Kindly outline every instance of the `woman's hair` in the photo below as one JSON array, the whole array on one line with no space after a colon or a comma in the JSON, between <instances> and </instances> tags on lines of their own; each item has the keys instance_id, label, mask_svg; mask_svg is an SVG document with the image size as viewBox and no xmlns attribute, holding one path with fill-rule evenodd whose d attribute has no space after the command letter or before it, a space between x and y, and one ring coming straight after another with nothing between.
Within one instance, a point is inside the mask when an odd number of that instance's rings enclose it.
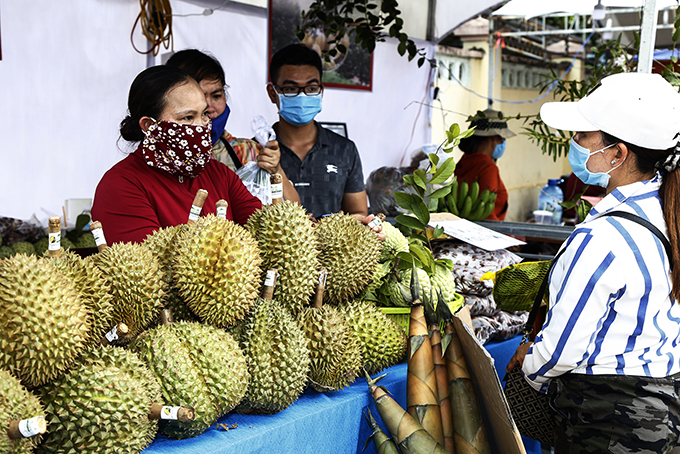
<instances>
[{"instance_id":1,"label":"woman's hair","mask_svg":"<svg viewBox=\"0 0 680 454\"><path fill-rule=\"evenodd\" d=\"M490 138L490 136L483 136L474 135L460 140L459 148L466 154L472 154L478 152L480 145Z\"/></svg>"},{"instance_id":2,"label":"woman's hair","mask_svg":"<svg viewBox=\"0 0 680 454\"><path fill-rule=\"evenodd\" d=\"M662 180L659 192L670 244L671 244L673 269L671 275L672 288L671 295L675 301L680 301L680 223L678 216L680 209L680 170L675 170L668 172L660 169L661 165L670 154L675 152L675 148L664 150L656 150L644 148L621 140L602 131L602 138L605 145L623 143L634 156L635 164L640 173L646 174L659 169L662 175Z\"/></svg>"},{"instance_id":3,"label":"woman's hair","mask_svg":"<svg viewBox=\"0 0 680 454\"><path fill-rule=\"evenodd\" d=\"M217 59L211 55L195 49L187 49L174 53L166 63L166 66L176 67L185 71L195 79L199 83L203 80L219 80L222 86L226 85L226 80L224 71L221 65Z\"/></svg>"},{"instance_id":4,"label":"woman's hair","mask_svg":"<svg viewBox=\"0 0 680 454\"><path fill-rule=\"evenodd\" d=\"M134 80L130 88L128 99L128 114L122 121L120 125L120 133L122 138L131 142L138 142L144 139L144 135L139 123L140 119L145 116L158 120L166 105L166 96L169 91L176 87L193 81L190 75L178 68L169 67L160 65L148 68L141 72Z\"/></svg>"}]
</instances>

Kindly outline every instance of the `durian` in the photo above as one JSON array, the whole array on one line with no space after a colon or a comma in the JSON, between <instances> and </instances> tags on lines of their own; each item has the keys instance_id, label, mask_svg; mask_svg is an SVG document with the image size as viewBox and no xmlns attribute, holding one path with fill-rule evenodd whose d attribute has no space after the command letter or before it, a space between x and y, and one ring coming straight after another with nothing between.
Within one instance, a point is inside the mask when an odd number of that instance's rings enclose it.
<instances>
[{"instance_id":1,"label":"durian","mask_svg":"<svg viewBox=\"0 0 680 454\"><path fill-rule=\"evenodd\" d=\"M25 389L18 380L6 371L0 368L0 429L0 453L15 454L25 454L32 453L34 449L40 441L42 435L31 436L28 438L10 439L7 429L10 425L10 421L18 421L36 418L45 418L45 413L38 398L33 394Z\"/></svg>"},{"instance_id":2,"label":"durian","mask_svg":"<svg viewBox=\"0 0 680 454\"><path fill-rule=\"evenodd\" d=\"M299 397L307 386L310 358L305 334L288 310L275 300L271 300L271 287L266 279L264 297L258 299L247 318L234 329L235 335L248 359L251 381L246 395L241 403L236 409L236 413L261 414L271 414L285 409Z\"/></svg>"},{"instance_id":3,"label":"durian","mask_svg":"<svg viewBox=\"0 0 680 454\"><path fill-rule=\"evenodd\" d=\"M383 262L390 260L396 257L399 252L409 252L409 240L402 234L400 230L388 222L382 222L382 232L385 234L386 238L383 244L382 252L380 257L380 261Z\"/></svg>"},{"instance_id":4,"label":"durian","mask_svg":"<svg viewBox=\"0 0 680 454\"><path fill-rule=\"evenodd\" d=\"M373 231L349 214L334 214L320 220L316 227L320 247L319 262L321 267L328 270L328 276L325 294L325 300L334 304L351 299L357 295L366 287L373 277L376 265L382 249L381 243Z\"/></svg>"},{"instance_id":5,"label":"durian","mask_svg":"<svg viewBox=\"0 0 680 454\"><path fill-rule=\"evenodd\" d=\"M88 345L99 344L102 338L116 323L114 319L114 304L111 292L111 286L98 268L90 263L86 262L73 252L63 250L61 256L50 258L50 262L63 274L74 282L76 288L80 295L82 300L89 308L91 323Z\"/></svg>"},{"instance_id":6,"label":"durian","mask_svg":"<svg viewBox=\"0 0 680 454\"><path fill-rule=\"evenodd\" d=\"M407 344L406 334L402 328L384 314L370 302L360 301L353 301L340 306L341 311L345 314L349 325L360 344L364 368L370 374L374 374L399 362L405 355Z\"/></svg>"},{"instance_id":7,"label":"durian","mask_svg":"<svg viewBox=\"0 0 680 454\"><path fill-rule=\"evenodd\" d=\"M80 296L74 283L57 270L49 261L32 256L18 254L0 262L0 356L0 368L5 368L30 388L41 385L55 378L69 367L82 351L89 337L91 327L89 309Z\"/></svg>"},{"instance_id":8,"label":"durian","mask_svg":"<svg viewBox=\"0 0 680 454\"><path fill-rule=\"evenodd\" d=\"M303 306L307 305L315 289L315 277L318 266L317 258L318 254L314 233L314 227L305 210L298 203L287 201L273 205L266 205L252 215L245 226L257 241L263 260L262 267L263 271L274 267L279 272L277 284L275 288L274 299L293 314L297 314Z\"/></svg>"},{"instance_id":9,"label":"durian","mask_svg":"<svg viewBox=\"0 0 680 454\"><path fill-rule=\"evenodd\" d=\"M157 230L147 237L142 244L152 250L158 257L163 275L163 279L166 284L166 294L164 304L166 308L171 310L174 321L198 321L198 319L189 308L173 287L172 264L173 251L176 246L177 236L181 234L186 227L185 223L180 225L168 227Z\"/></svg>"},{"instance_id":10,"label":"durian","mask_svg":"<svg viewBox=\"0 0 680 454\"><path fill-rule=\"evenodd\" d=\"M110 454L139 453L154 439L157 429L157 421L148 419L152 403L163 403L159 383L136 354L123 348L99 346L90 350L64 375L55 381L39 389L39 396L46 408L48 423L48 431L37 451L41 453L96 454L105 453Z\"/></svg>"},{"instance_id":11,"label":"durian","mask_svg":"<svg viewBox=\"0 0 680 454\"><path fill-rule=\"evenodd\" d=\"M353 383L362 367L361 348L358 340L353 333L344 314L335 306L322 305L324 280L322 276L319 281L313 307L304 308L298 316L298 320L305 333L311 361L309 376L311 386L319 392L339 390Z\"/></svg>"},{"instance_id":12,"label":"durian","mask_svg":"<svg viewBox=\"0 0 680 454\"><path fill-rule=\"evenodd\" d=\"M390 260L389 262L377 263L375 271L371 281L365 289L361 292L357 298L359 300L379 301L379 295L380 287L385 283L389 276L389 274L393 267L393 264Z\"/></svg>"},{"instance_id":13,"label":"durian","mask_svg":"<svg viewBox=\"0 0 680 454\"><path fill-rule=\"evenodd\" d=\"M110 285L114 301L114 309L113 320L117 323L121 322L127 325L129 330L127 340L135 336L145 329L155 320L163 306L163 301L165 294L165 286L157 257L151 250L139 244L131 243L116 243L91 257Z\"/></svg>"},{"instance_id":14,"label":"durian","mask_svg":"<svg viewBox=\"0 0 680 454\"><path fill-rule=\"evenodd\" d=\"M178 322L157 327L142 334L130 346L150 368L159 380L165 400L174 404L193 408L196 414L194 421L185 422L164 420L160 422L160 431L168 436L179 439L197 436L207 430L220 417L234 408L242 399L247 389L249 378L246 360L238 344L231 335L218 328L194 322Z\"/></svg>"},{"instance_id":15,"label":"durian","mask_svg":"<svg viewBox=\"0 0 680 454\"><path fill-rule=\"evenodd\" d=\"M261 276L259 267L262 261L256 241L244 228L232 222L211 214L201 217L194 223L187 226L185 232L178 236L178 246L173 257L173 277L177 291L191 309L202 321L218 327L228 327L245 317L254 303L260 286Z\"/></svg>"}]
</instances>

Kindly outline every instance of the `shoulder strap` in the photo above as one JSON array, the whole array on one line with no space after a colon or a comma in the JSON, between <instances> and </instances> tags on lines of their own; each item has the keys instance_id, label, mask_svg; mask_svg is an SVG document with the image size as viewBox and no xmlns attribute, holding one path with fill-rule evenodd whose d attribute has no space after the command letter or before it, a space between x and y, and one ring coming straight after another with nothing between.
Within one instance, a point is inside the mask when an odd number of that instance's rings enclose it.
<instances>
[{"instance_id":1,"label":"shoulder strap","mask_svg":"<svg viewBox=\"0 0 680 454\"><path fill-rule=\"evenodd\" d=\"M668 240L662 232L655 226L652 223L641 217L632 213L623 211L614 211L605 213L601 216L611 216L623 218L639 224L647 228L659 238L665 249L671 270L673 269L673 264L672 249Z\"/></svg>"},{"instance_id":2,"label":"shoulder strap","mask_svg":"<svg viewBox=\"0 0 680 454\"><path fill-rule=\"evenodd\" d=\"M546 274L537 293L534 303L526 323L525 324L523 330L526 336L530 333L532 329L540 308L543 297L547 288L551 271L557 259L561 256L565 249L565 248L559 251L557 255L552 259Z\"/></svg>"},{"instance_id":3,"label":"shoulder strap","mask_svg":"<svg viewBox=\"0 0 680 454\"><path fill-rule=\"evenodd\" d=\"M220 137L220 141L222 141L226 148L234 164L236 170L237 170L243 166L239 158L231 145L224 137Z\"/></svg>"}]
</instances>

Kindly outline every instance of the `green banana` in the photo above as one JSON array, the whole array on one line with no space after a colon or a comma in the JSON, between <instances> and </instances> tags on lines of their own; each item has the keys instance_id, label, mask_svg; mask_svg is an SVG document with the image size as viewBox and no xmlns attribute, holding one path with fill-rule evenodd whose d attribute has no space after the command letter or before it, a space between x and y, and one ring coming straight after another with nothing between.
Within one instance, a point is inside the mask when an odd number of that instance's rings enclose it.
<instances>
[{"instance_id":1,"label":"green banana","mask_svg":"<svg viewBox=\"0 0 680 454\"><path fill-rule=\"evenodd\" d=\"M491 192L491 195L489 200L492 204L493 203L496 201L497 196L497 192Z\"/></svg>"},{"instance_id":2,"label":"green banana","mask_svg":"<svg viewBox=\"0 0 680 454\"><path fill-rule=\"evenodd\" d=\"M479 182L475 181L470 185L469 193L471 197L473 204L475 203L479 195L480 188L478 183Z\"/></svg>"},{"instance_id":3,"label":"green banana","mask_svg":"<svg viewBox=\"0 0 680 454\"><path fill-rule=\"evenodd\" d=\"M476 209L472 210L468 219L472 221L478 221L483 219L482 216L483 215L486 204L482 201L483 202L479 203Z\"/></svg>"},{"instance_id":4,"label":"green banana","mask_svg":"<svg viewBox=\"0 0 680 454\"><path fill-rule=\"evenodd\" d=\"M485 203L488 203L490 198L491 194L488 188L486 188L481 192L480 196L481 200Z\"/></svg>"},{"instance_id":5,"label":"green banana","mask_svg":"<svg viewBox=\"0 0 680 454\"><path fill-rule=\"evenodd\" d=\"M459 184L456 176L455 178L455 175L451 184L451 189L450 194L452 194L454 202L458 197L458 192Z\"/></svg>"},{"instance_id":6,"label":"green banana","mask_svg":"<svg viewBox=\"0 0 680 454\"><path fill-rule=\"evenodd\" d=\"M437 199L437 212L442 212L446 211L446 202L443 196L442 198Z\"/></svg>"},{"instance_id":7,"label":"green banana","mask_svg":"<svg viewBox=\"0 0 680 454\"><path fill-rule=\"evenodd\" d=\"M453 192L449 193L446 197L447 204L449 212L457 216L459 212L457 208L457 205Z\"/></svg>"},{"instance_id":8,"label":"green banana","mask_svg":"<svg viewBox=\"0 0 680 454\"><path fill-rule=\"evenodd\" d=\"M463 206L465 202L466 198L468 194L469 187L467 182L464 181L460 183L459 187L459 191L457 199L457 207L460 212L462 212Z\"/></svg>"},{"instance_id":9,"label":"green banana","mask_svg":"<svg viewBox=\"0 0 680 454\"><path fill-rule=\"evenodd\" d=\"M472 201L471 196L467 195L464 200L463 207L460 212L460 217L468 219L472 205Z\"/></svg>"},{"instance_id":10,"label":"green banana","mask_svg":"<svg viewBox=\"0 0 680 454\"><path fill-rule=\"evenodd\" d=\"M483 216L481 220L485 220L486 219L490 216L493 211L495 207L495 204L492 202L488 202L490 203L485 204L485 208L484 212L482 216Z\"/></svg>"}]
</instances>

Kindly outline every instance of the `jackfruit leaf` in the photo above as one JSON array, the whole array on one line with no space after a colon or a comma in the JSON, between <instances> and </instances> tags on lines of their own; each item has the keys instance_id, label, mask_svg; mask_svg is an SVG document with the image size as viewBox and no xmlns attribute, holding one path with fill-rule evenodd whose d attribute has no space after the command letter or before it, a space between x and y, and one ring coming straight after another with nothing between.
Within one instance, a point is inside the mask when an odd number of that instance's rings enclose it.
<instances>
[{"instance_id":1,"label":"jackfruit leaf","mask_svg":"<svg viewBox=\"0 0 680 454\"><path fill-rule=\"evenodd\" d=\"M397 222L413 229L420 230L425 230L426 226L421 222L417 219L411 216L407 215L398 215L395 219Z\"/></svg>"},{"instance_id":2,"label":"jackfruit leaf","mask_svg":"<svg viewBox=\"0 0 680 454\"><path fill-rule=\"evenodd\" d=\"M448 185L443 187L436 190L429 194L429 198L432 199L436 199L444 197L450 193L452 189L452 185Z\"/></svg>"},{"instance_id":3,"label":"jackfruit leaf","mask_svg":"<svg viewBox=\"0 0 680 454\"><path fill-rule=\"evenodd\" d=\"M437 238L443 234L444 233L444 229L441 227L437 226L434 230L433 234L433 238Z\"/></svg>"},{"instance_id":4,"label":"jackfruit leaf","mask_svg":"<svg viewBox=\"0 0 680 454\"><path fill-rule=\"evenodd\" d=\"M418 219L423 225L427 225L430 220L430 213L427 206L424 202L422 198L414 194L410 194L411 202L411 211Z\"/></svg>"},{"instance_id":5,"label":"jackfruit leaf","mask_svg":"<svg viewBox=\"0 0 680 454\"><path fill-rule=\"evenodd\" d=\"M447 158L437 169L434 175L430 181L430 184L439 184L444 182L454 173L455 169L455 162L453 158Z\"/></svg>"},{"instance_id":6,"label":"jackfruit leaf","mask_svg":"<svg viewBox=\"0 0 680 454\"><path fill-rule=\"evenodd\" d=\"M414 243L409 244L409 248L412 255L422 263L422 267L428 274L432 274L434 267L434 259L430 250L425 248L422 244L414 242Z\"/></svg>"},{"instance_id":7,"label":"jackfruit leaf","mask_svg":"<svg viewBox=\"0 0 680 454\"><path fill-rule=\"evenodd\" d=\"M430 171L430 173L434 173L435 169L439 162L439 157L438 155L434 153L430 153L428 156L431 163L432 163L432 167Z\"/></svg>"},{"instance_id":8,"label":"jackfruit leaf","mask_svg":"<svg viewBox=\"0 0 680 454\"><path fill-rule=\"evenodd\" d=\"M414 182L416 185L424 190L427 190L427 177L425 171L421 169L416 169L413 174L414 178Z\"/></svg>"},{"instance_id":9,"label":"jackfruit leaf","mask_svg":"<svg viewBox=\"0 0 680 454\"><path fill-rule=\"evenodd\" d=\"M411 212L413 212L413 211L411 203L411 195L407 193L403 192L394 192L395 200L400 207Z\"/></svg>"}]
</instances>

